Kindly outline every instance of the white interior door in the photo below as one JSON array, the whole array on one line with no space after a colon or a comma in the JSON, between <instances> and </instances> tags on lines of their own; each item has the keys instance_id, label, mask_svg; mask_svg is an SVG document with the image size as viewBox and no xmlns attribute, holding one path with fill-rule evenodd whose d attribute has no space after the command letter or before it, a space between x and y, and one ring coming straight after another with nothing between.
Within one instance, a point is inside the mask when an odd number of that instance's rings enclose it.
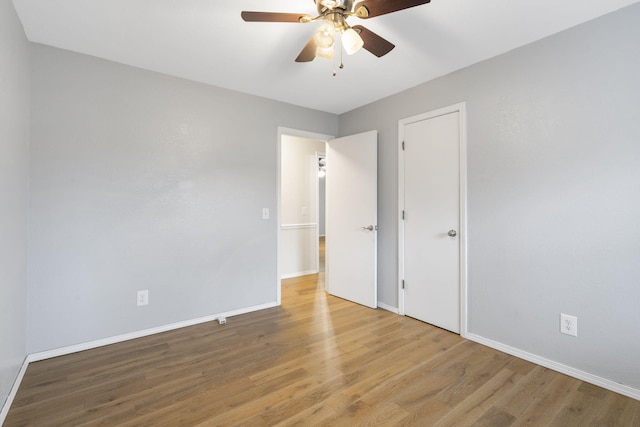
<instances>
[{"instance_id":1,"label":"white interior door","mask_svg":"<svg viewBox=\"0 0 640 427\"><path fill-rule=\"evenodd\" d=\"M404 219L403 223L404 261L404 314L454 332L460 333L460 137L460 111L455 111L403 124L404 152Z\"/></svg>"},{"instance_id":2,"label":"white interior door","mask_svg":"<svg viewBox=\"0 0 640 427\"><path fill-rule=\"evenodd\" d=\"M327 143L326 206L326 287L330 294L373 308L377 308L377 257L376 253L377 233L377 130L332 140Z\"/></svg>"}]
</instances>

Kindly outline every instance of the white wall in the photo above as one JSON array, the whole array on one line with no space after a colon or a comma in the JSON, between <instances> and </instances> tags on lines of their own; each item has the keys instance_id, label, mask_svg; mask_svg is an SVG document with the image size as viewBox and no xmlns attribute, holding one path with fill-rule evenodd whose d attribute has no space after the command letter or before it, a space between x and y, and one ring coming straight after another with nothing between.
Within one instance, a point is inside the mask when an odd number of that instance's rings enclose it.
<instances>
[{"instance_id":1,"label":"white wall","mask_svg":"<svg viewBox=\"0 0 640 427\"><path fill-rule=\"evenodd\" d=\"M466 100L468 117L468 208L469 332L640 390L640 372L638 368L640 311L640 166L640 48L640 3L604 17L340 116L340 136L372 129L379 130L379 300L391 306L397 306L397 272L398 120ZM559 334L559 314L563 312L578 316L580 334L575 338Z\"/></svg>"},{"instance_id":2,"label":"white wall","mask_svg":"<svg viewBox=\"0 0 640 427\"><path fill-rule=\"evenodd\" d=\"M5 400L19 371L26 354L26 342L27 230L28 161L29 139L29 46L20 23L10 0L0 0L0 407Z\"/></svg>"},{"instance_id":3,"label":"white wall","mask_svg":"<svg viewBox=\"0 0 640 427\"><path fill-rule=\"evenodd\" d=\"M323 177L319 177L319 203L318 212L319 236L325 236L326 232L326 176L321 176Z\"/></svg>"},{"instance_id":4,"label":"white wall","mask_svg":"<svg viewBox=\"0 0 640 427\"><path fill-rule=\"evenodd\" d=\"M325 142L288 135L283 135L281 142L281 248L280 269L282 277L291 277L318 272L318 199L319 195L317 153L325 153Z\"/></svg>"},{"instance_id":5,"label":"white wall","mask_svg":"<svg viewBox=\"0 0 640 427\"><path fill-rule=\"evenodd\" d=\"M277 126L301 128L313 132L336 134L337 116L179 79L53 48L33 44L32 53L31 183L30 214L28 345L29 353L48 350L225 312L276 302L278 281L276 264L277 210ZM150 305L136 308L136 290L149 289ZM263 206L274 212L269 220L261 219Z\"/></svg>"}]
</instances>

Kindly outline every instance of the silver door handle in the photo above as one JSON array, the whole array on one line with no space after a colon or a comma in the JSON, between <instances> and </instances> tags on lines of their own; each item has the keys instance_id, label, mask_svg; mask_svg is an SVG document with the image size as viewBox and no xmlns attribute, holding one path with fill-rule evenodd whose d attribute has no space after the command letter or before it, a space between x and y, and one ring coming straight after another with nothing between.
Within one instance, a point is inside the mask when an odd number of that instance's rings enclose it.
<instances>
[{"instance_id":1,"label":"silver door handle","mask_svg":"<svg viewBox=\"0 0 640 427\"><path fill-rule=\"evenodd\" d=\"M447 234L451 237L455 237L457 234L456 230L450 229L452 230L449 230Z\"/></svg>"},{"instance_id":2,"label":"silver door handle","mask_svg":"<svg viewBox=\"0 0 640 427\"><path fill-rule=\"evenodd\" d=\"M362 230L373 231L373 230L377 230L377 226L370 225L365 227L366 226L361 227Z\"/></svg>"}]
</instances>

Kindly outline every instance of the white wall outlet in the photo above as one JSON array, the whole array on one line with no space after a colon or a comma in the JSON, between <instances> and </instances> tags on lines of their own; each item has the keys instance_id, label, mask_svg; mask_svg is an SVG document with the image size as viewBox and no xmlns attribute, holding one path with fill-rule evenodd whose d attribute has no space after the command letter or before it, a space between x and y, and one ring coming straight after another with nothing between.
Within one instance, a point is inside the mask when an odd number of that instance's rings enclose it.
<instances>
[{"instance_id":1,"label":"white wall outlet","mask_svg":"<svg viewBox=\"0 0 640 427\"><path fill-rule=\"evenodd\" d=\"M307 216L308 214L308 208L306 206L302 206L304 207L301 207L301 215L303 216Z\"/></svg>"},{"instance_id":2,"label":"white wall outlet","mask_svg":"<svg viewBox=\"0 0 640 427\"><path fill-rule=\"evenodd\" d=\"M265 219L263 220L269 219L270 215L269 208L263 208L262 211L262 219Z\"/></svg>"},{"instance_id":3,"label":"white wall outlet","mask_svg":"<svg viewBox=\"0 0 640 427\"><path fill-rule=\"evenodd\" d=\"M222 325L226 324L227 321L225 317L219 317L217 320L220 325Z\"/></svg>"},{"instance_id":4,"label":"white wall outlet","mask_svg":"<svg viewBox=\"0 0 640 427\"><path fill-rule=\"evenodd\" d=\"M139 290L137 293L137 306L141 306L148 305L149 303L149 291L147 290Z\"/></svg>"},{"instance_id":5,"label":"white wall outlet","mask_svg":"<svg viewBox=\"0 0 640 427\"><path fill-rule=\"evenodd\" d=\"M577 317L561 313L560 316L560 332L568 335L577 336Z\"/></svg>"}]
</instances>

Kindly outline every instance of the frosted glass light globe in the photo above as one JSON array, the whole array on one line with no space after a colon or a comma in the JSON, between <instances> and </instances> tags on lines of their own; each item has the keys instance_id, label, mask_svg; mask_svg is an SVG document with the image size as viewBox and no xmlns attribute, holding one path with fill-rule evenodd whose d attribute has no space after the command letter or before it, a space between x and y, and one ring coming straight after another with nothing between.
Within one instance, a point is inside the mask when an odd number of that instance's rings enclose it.
<instances>
[{"instance_id":1,"label":"frosted glass light globe","mask_svg":"<svg viewBox=\"0 0 640 427\"><path fill-rule=\"evenodd\" d=\"M314 36L315 44L320 48L331 48L334 44L334 38L335 28L331 22L324 22L318 29Z\"/></svg>"}]
</instances>

